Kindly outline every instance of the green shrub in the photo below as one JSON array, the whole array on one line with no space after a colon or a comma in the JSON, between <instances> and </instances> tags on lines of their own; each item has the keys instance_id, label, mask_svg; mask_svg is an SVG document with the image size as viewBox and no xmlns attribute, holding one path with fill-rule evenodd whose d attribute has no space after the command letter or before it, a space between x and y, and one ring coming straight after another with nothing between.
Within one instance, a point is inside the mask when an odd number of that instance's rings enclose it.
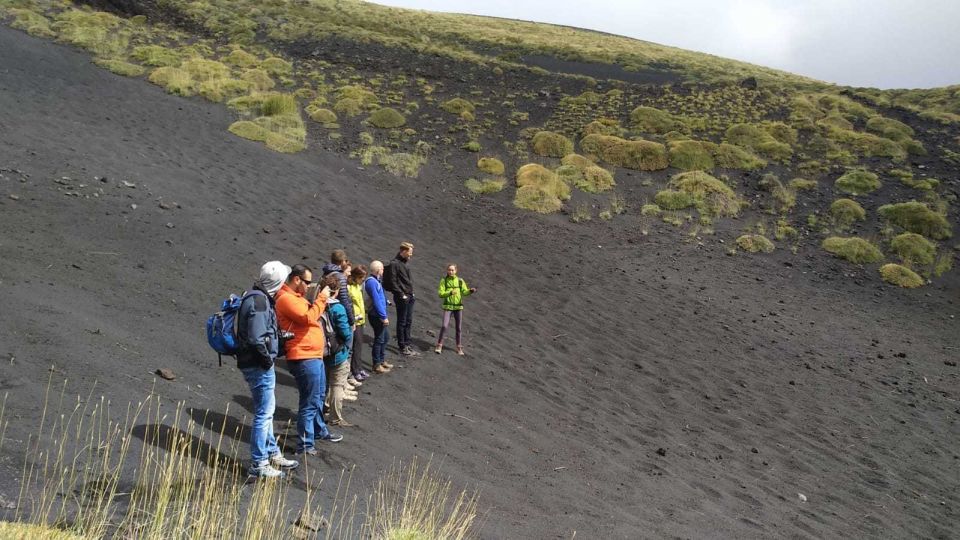
<instances>
[{"instance_id":1,"label":"green shrub","mask_svg":"<svg viewBox=\"0 0 960 540\"><path fill-rule=\"evenodd\" d=\"M683 122L667 112L655 108L643 106L638 106L630 114L631 123L634 130L646 133L662 134L675 130L682 130L685 126Z\"/></svg>"},{"instance_id":2,"label":"green shrub","mask_svg":"<svg viewBox=\"0 0 960 540\"><path fill-rule=\"evenodd\" d=\"M798 135L797 130L783 122L776 121L762 124L763 130L770 134L773 138L782 143L792 146L797 144L798 140Z\"/></svg>"},{"instance_id":3,"label":"green shrub","mask_svg":"<svg viewBox=\"0 0 960 540\"><path fill-rule=\"evenodd\" d=\"M583 156L575 153L565 155L561 160L561 165L569 165L575 167L581 171L585 170L587 167L594 166L594 162Z\"/></svg>"},{"instance_id":4,"label":"green shrub","mask_svg":"<svg viewBox=\"0 0 960 540\"><path fill-rule=\"evenodd\" d=\"M571 214L570 218L572 222L577 223L588 221L592 219L592 213L589 205L585 204L578 204L574 210Z\"/></svg>"},{"instance_id":5,"label":"green shrub","mask_svg":"<svg viewBox=\"0 0 960 540\"><path fill-rule=\"evenodd\" d=\"M38 37L52 37L56 34L50 29L50 22L45 16L30 9L20 8L13 8L8 12L15 17L10 27L26 31L29 34ZM0 17L4 14L3 7L0 5Z\"/></svg>"},{"instance_id":6,"label":"green shrub","mask_svg":"<svg viewBox=\"0 0 960 540\"><path fill-rule=\"evenodd\" d=\"M901 183L911 188L923 191L934 191L940 184L939 180L932 178L924 178L916 179L911 172L899 169L894 169L889 172L889 174L900 179Z\"/></svg>"},{"instance_id":7,"label":"green shrub","mask_svg":"<svg viewBox=\"0 0 960 540\"><path fill-rule=\"evenodd\" d=\"M194 81L189 73L179 68L169 67L160 67L155 69L149 74L149 81L162 87L169 93L184 96L189 96L194 94Z\"/></svg>"},{"instance_id":8,"label":"green shrub","mask_svg":"<svg viewBox=\"0 0 960 540\"><path fill-rule=\"evenodd\" d=\"M884 205L878 209L878 214L906 230L937 240L949 239L952 235L951 226L944 216L932 210L922 203L915 201Z\"/></svg>"},{"instance_id":9,"label":"green shrub","mask_svg":"<svg viewBox=\"0 0 960 540\"><path fill-rule=\"evenodd\" d=\"M866 123L866 129L871 132L878 135L891 140L898 141L909 140L914 136L915 132L910 126L894 119L887 118L880 116L873 116Z\"/></svg>"},{"instance_id":10,"label":"green shrub","mask_svg":"<svg viewBox=\"0 0 960 540\"><path fill-rule=\"evenodd\" d=\"M832 140L847 145L863 155L869 157L889 157L895 159L904 159L908 153L901 145L894 141L868 133L864 133L846 129L832 127L827 130L827 137Z\"/></svg>"},{"instance_id":11,"label":"green shrub","mask_svg":"<svg viewBox=\"0 0 960 540\"><path fill-rule=\"evenodd\" d=\"M905 288L915 288L924 285L924 280L917 274L908 268L897 264L890 263L882 266L879 270L882 278L885 282Z\"/></svg>"},{"instance_id":12,"label":"green shrub","mask_svg":"<svg viewBox=\"0 0 960 540\"><path fill-rule=\"evenodd\" d=\"M406 124L406 119L401 113L392 108L386 107L377 110L366 120L372 125L378 128L387 129L397 128Z\"/></svg>"},{"instance_id":13,"label":"green shrub","mask_svg":"<svg viewBox=\"0 0 960 540\"><path fill-rule=\"evenodd\" d=\"M571 188L553 172L538 164L527 164L518 169L516 179L517 187L535 186L545 190L554 196L561 200L568 200L571 195Z\"/></svg>"},{"instance_id":14,"label":"green shrub","mask_svg":"<svg viewBox=\"0 0 960 540\"><path fill-rule=\"evenodd\" d=\"M99 66L119 75L131 77L135 77L143 75L146 71L145 68L139 65L116 59L106 58L95 58L94 63Z\"/></svg>"},{"instance_id":15,"label":"green shrub","mask_svg":"<svg viewBox=\"0 0 960 540\"><path fill-rule=\"evenodd\" d=\"M856 222L865 220L866 212L860 204L850 199L842 198L834 201L830 207L830 214L833 220L834 224L842 228L848 227Z\"/></svg>"},{"instance_id":16,"label":"green shrub","mask_svg":"<svg viewBox=\"0 0 960 540\"><path fill-rule=\"evenodd\" d=\"M145 65L159 67L178 67L182 61L182 57L179 51L156 45L135 46L130 56Z\"/></svg>"},{"instance_id":17,"label":"green shrub","mask_svg":"<svg viewBox=\"0 0 960 540\"><path fill-rule=\"evenodd\" d=\"M469 141L461 147L464 150L471 152L479 152L482 148L478 141Z\"/></svg>"},{"instance_id":18,"label":"green shrub","mask_svg":"<svg viewBox=\"0 0 960 540\"><path fill-rule=\"evenodd\" d=\"M419 174L421 167L425 161L423 157L419 155L406 153L396 153L380 157L378 161L383 168L395 176L412 178L416 178Z\"/></svg>"},{"instance_id":19,"label":"green shrub","mask_svg":"<svg viewBox=\"0 0 960 540\"><path fill-rule=\"evenodd\" d=\"M788 182L789 187L797 191L815 191L818 187L818 182L815 180L809 180L801 178L794 178Z\"/></svg>"},{"instance_id":20,"label":"green shrub","mask_svg":"<svg viewBox=\"0 0 960 540\"><path fill-rule=\"evenodd\" d=\"M260 62L260 68L269 73L270 75L279 77L292 75L293 67L292 63L277 57L269 57Z\"/></svg>"},{"instance_id":21,"label":"green shrub","mask_svg":"<svg viewBox=\"0 0 960 540\"><path fill-rule=\"evenodd\" d=\"M582 135L596 134L616 136L623 136L625 130L622 128L617 120L608 118L601 118L588 123L581 131Z\"/></svg>"},{"instance_id":22,"label":"green shrub","mask_svg":"<svg viewBox=\"0 0 960 540\"><path fill-rule=\"evenodd\" d=\"M268 132L265 141L267 147L275 151L283 153L295 153L304 149L305 147L303 140L299 140L294 138L288 137L280 133L274 132Z\"/></svg>"},{"instance_id":23,"label":"green shrub","mask_svg":"<svg viewBox=\"0 0 960 540\"><path fill-rule=\"evenodd\" d=\"M259 59L254 55L238 48L230 52L227 56L223 58L224 63L242 68L249 68L255 66L259 63Z\"/></svg>"},{"instance_id":24,"label":"green shrub","mask_svg":"<svg viewBox=\"0 0 960 540\"><path fill-rule=\"evenodd\" d=\"M252 68L244 71L240 78L245 81L249 82L254 90L263 92L271 89L275 87L275 82L266 71L258 68Z\"/></svg>"},{"instance_id":25,"label":"green shrub","mask_svg":"<svg viewBox=\"0 0 960 540\"><path fill-rule=\"evenodd\" d=\"M606 162L626 168L648 171L666 169L669 163L667 150L663 144L642 140L626 140L616 137L593 134L583 138L580 145L585 153L599 158Z\"/></svg>"},{"instance_id":26,"label":"green shrub","mask_svg":"<svg viewBox=\"0 0 960 540\"><path fill-rule=\"evenodd\" d=\"M354 100L358 103L360 108L373 110L378 107L380 102L379 98L374 92L357 85L347 85L340 87L337 91L337 98L341 101L347 99Z\"/></svg>"},{"instance_id":27,"label":"green shrub","mask_svg":"<svg viewBox=\"0 0 960 540\"><path fill-rule=\"evenodd\" d=\"M871 172L861 169L856 169L847 172L835 181L835 185L837 189L843 192L855 195L859 195L869 193L881 187L881 183L877 175Z\"/></svg>"},{"instance_id":28,"label":"green shrub","mask_svg":"<svg viewBox=\"0 0 960 540\"><path fill-rule=\"evenodd\" d=\"M726 142L741 147L748 148L765 157L778 161L786 161L793 155L792 147L788 144L779 141L759 126L752 124L741 123L730 126L725 133Z\"/></svg>"},{"instance_id":29,"label":"green shrub","mask_svg":"<svg viewBox=\"0 0 960 540\"><path fill-rule=\"evenodd\" d=\"M190 74L191 78L198 83L210 80L217 79L229 78L230 74L230 68L222 63L216 61L199 58L192 58L185 61L181 64L180 68Z\"/></svg>"},{"instance_id":30,"label":"green shrub","mask_svg":"<svg viewBox=\"0 0 960 540\"><path fill-rule=\"evenodd\" d=\"M344 98L338 100L334 105L333 109L338 113L343 114L349 117L358 115L362 110L363 106L361 101L353 98Z\"/></svg>"},{"instance_id":31,"label":"green shrub","mask_svg":"<svg viewBox=\"0 0 960 540\"><path fill-rule=\"evenodd\" d=\"M572 165L562 165L553 171L554 173L567 184L572 186L582 184L584 176L583 171Z\"/></svg>"},{"instance_id":32,"label":"green shrub","mask_svg":"<svg viewBox=\"0 0 960 540\"><path fill-rule=\"evenodd\" d=\"M316 122L326 125L335 124L338 120L336 113L329 109L313 106L315 105L308 105L306 111L310 118Z\"/></svg>"},{"instance_id":33,"label":"green shrub","mask_svg":"<svg viewBox=\"0 0 960 540\"><path fill-rule=\"evenodd\" d=\"M669 142L669 150L670 166L686 171L695 170L710 170L714 168L715 164L712 156L715 145L713 143L690 140L681 140Z\"/></svg>"},{"instance_id":34,"label":"green shrub","mask_svg":"<svg viewBox=\"0 0 960 540\"><path fill-rule=\"evenodd\" d=\"M561 134L549 131L540 131L532 138L532 149L538 155L561 158L569 154L573 153L573 142L569 139Z\"/></svg>"},{"instance_id":35,"label":"green shrub","mask_svg":"<svg viewBox=\"0 0 960 540\"><path fill-rule=\"evenodd\" d=\"M505 186L506 182L502 178L478 180L478 179L471 178L465 182L465 186L472 192L478 194L490 194L500 192Z\"/></svg>"},{"instance_id":36,"label":"green shrub","mask_svg":"<svg viewBox=\"0 0 960 540\"><path fill-rule=\"evenodd\" d=\"M642 216L658 216L662 211L660 206L656 204L644 204L641 208L641 212L640 212Z\"/></svg>"},{"instance_id":37,"label":"green shrub","mask_svg":"<svg viewBox=\"0 0 960 540\"><path fill-rule=\"evenodd\" d=\"M261 105L261 114L264 116L274 116L294 114L298 113L298 105L295 97L291 94L277 93L271 93L266 95Z\"/></svg>"},{"instance_id":38,"label":"green shrub","mask_svg":"<svg viewBox=\"0 0 960 540\"><path fill-rule=\"evenodd\" d=\"M716 146L714 150L715 163L717 167L723 168L743 170L753 170L760 169L766 166L766 161L746 150L737 146L727 143L723 143Z\"/></svg>"},{"instance_id":39,"label":"green shrub","mask_svg":"<svg viewBox=\"0 0 960 540\"><path fill-rule=\"evenodd\" d=\"M695 203L694 197L690 194L685 192L673 190L661 190L655 196L656 207L668 210L678 210L693 207Z\"/></svg>"},{"instance_id":40,"label":"green shrub","mask_svg":"<svg viewBox=\"0 0 960 540\"><path fill-rule=\"evenodd\" d=\"M736 240L737 245L742 249L751 253L757 253L761 252L766 253L770 253L774 251L775 247L774 243L764 236L756 234L747 234L739 236Z\"/></svg>"},{"instance_id":41,"label":"green shrub","mask_svg":"<svg viewBox=\"0 0 960 540\"><path fill-rule=\"evenodd\" d=\"M936 246L931 242L919 234L913 233L904 233L895 237L891 242L891 248L900 258L903 263L909 267L933 265L936 255Z\"/></svg>"},{"instance_id":42,"label":"green shrub","mask_svg":"<svg viewBox=\"0 0 960 540\"><path fill-rule=\"evenodd\" d=\"M440 106L443 110L449 113L459 115L465 112L474 113L475 107L473 103L465 99L457 97L443 102Z\"/></svg>"},{"instance_id":43,"label":"green shrub","mask_svg":"<svg viewBox=\"0 0 960 540\"><path fill-rule=\"evenodd\" d=\"M616 185L612 174L604 168L597 166L592 166L585 169L580 177L579 181L575 182L575 186L588 193L597 193L607 191L611 189Z\"/></svg>"},{"instance_id":44,"label":"green shrub","mask_svg":"<svg viewBox=\"0 0 960 540\"><path fill-rule=\"evenodd\" d=\"M488 174L498 176L503 174L505 170L503 162L497 158L491 157L483 157L478 160L477 165L478 169Z\"/></svg>"},{"instance_id":45,"label":"green shrub","mask_svg":"<svg viewBox=\"0 0 960 540\"><path fill-rule=\"evenodd\" d=\"M537 212L543 214L558 212L562 206L561 200L552 193L549 189L535 185L528 185L517 188L514 200L514 205L520 208Z\"/></svg>"},{"instance_id":46,"label":"green shrub","mask_svg":"<svg viewBox=\"0 0 960 540\"><path fill-rule=\"evenodd\" d=\"M879 262L884 259L882 252L873 244L866 240L856 237L845 238L839 237L829 237L823 241L822 246L825 250L836 256L857 264L874 263Z\"/></svg>"},{"instance_id":47,"label":"green shrub","mask_svg":"<svg viewBox=\"0 0 960 540\"><path fill-rule=\"evenodd\" d=\"M741 205L741 200L732 189L721 181L706 173L699 171L694 171L674 175L667 186L674 190L688 194L692 197L695 206L701 215L710 217L733 216L738 215ZM660 200L656 200L657 204L664 208L675 209L662 204Z\"/></svg>"},{"instance_id":48,"label":"green shrub","mask_svg":"<svg viewBox=\"0 0 960 540\"><path fill-rule=\"evenodd\" d=\"M232 98L243 94L250 89L250 83L238 79L228 78L213 79L202 82L199 86L198 93L210 101L221 102L225 99Z\"/></svg>"},{"instance_id":49,"label":"green shrub","mask_svg":"<svg viewBox=\"0 0 960 540\"><path fill-rule=\"evenodd\" d=\"M261 126L253 122L240 120L230 125L228 129L231 133L244 138L260 142L265 141L269 132Z\"/></svg>"}]
</instances>

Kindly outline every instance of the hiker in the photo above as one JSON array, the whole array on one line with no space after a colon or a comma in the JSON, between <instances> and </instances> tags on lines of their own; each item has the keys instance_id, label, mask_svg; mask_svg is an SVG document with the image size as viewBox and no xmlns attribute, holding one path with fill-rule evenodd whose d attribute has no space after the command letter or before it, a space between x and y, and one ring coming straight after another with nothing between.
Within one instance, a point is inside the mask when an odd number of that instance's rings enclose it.
<instances>
[{"instance_id":1,"label":"hiker","mask_svg":"<svg viewBox=\"0 0 960 540\"><path fill-rule=\"evenodd\" d=\"M285 351L289 370L297 382L299 393L299 404L297 427L299 438L296 452L306 455L317 455L315 439L331 442L339 442L344 436L330 431L324 421L322 411L326 388L326 378L323 358L325 338L319 319L331 294L329 288L323 287L312 304L304 296L313 278L311 269L299 263L293 266L287 279L276 295L276 310L280 331L290 331L293 335L286 343Z\"/></svg>"},{"instance_id":2,"label":"hiker","mask_svg":"<svg viewBox=\"0 0 960 540\"><path fill-rule=\"evenodd\" d=\"M347 312L349 322L351 327L355 324L355 315L353 311L352 302L350 302L347 286L347 275L346 270L351 264L347 257L346 252L340 248L331 252L330 262L322 266L322 277L332 274L336 276L340 284L339 300Z\"/></svg>"},{"instance_id":3,"label":"hiker","mask_svg":"<svg viewBox=\"0 0 960 540\"><path fill-rule=\"evenodd\" d=\"M348 386L357 387L362 386L362 382L370 375L362 369L362 349L364 330L366 326L366 312L363 294L363 284L368 272L365 265L359 265L352 268L347 283L348 292L352 305L356 323L354 328L350 364L351 376L348 380Z\"/></svg>"},{"instance_id":4,"label":"hiker","mask_svg":"<svg viewBox=\"0 0 960 540\"><path fill-rule=\"evenodd\" d=\"M284 478L283 469L291 470L298 467L299 462L284 458L274 435L273 417L276 403L275 394L276 376L274 365L279 352L279 338L274 296L283 284L291 269L280 261L269 261L261 267L259 277L250 293L244 297L237 315L237 338L240 346L236 356L237 364L250 388L254 411L250 440L252 464L247 473L251 476L266 478Z\"/></svg>"},{"instance_id":5,"label":"hiker","mask_svg":"<svg viewBox=\"0 0 960 540\"><path fill-rule=\"evenodd\" d=\"M357 392L351 389L348 394L346 389L347 379L350 373L349 361L353 339L352 332L345 307L339 300L338 295L340 288L340 282L336 275L330 273L322 279L321 286L330 290L331 297L327 300L326 311L326 316L335 335L335 340L338 344L337 349L331 349L324 359L328 375L328 386L329 390L326 401L329 408L329 424L350 427L354 426L343 419L342 404L345 398L352 401L357 399Z\"/></svg>"},{"instance_id":6,"label":"hiker","mask_svg":"<svg viewBox=\"0 0 960 540\"><path fill-rule=\"evenodd\" d=\"M383 281L384 288L392 293L397 315L397 341L400 354L406 356L420 356L419 352L412 348L410 335L415 298L412 279L407 263L413 257L414 245L407 242L403 242L397 255L385 270L385 275Z\"/></svg>"},{"instance_id":7,"label":"hiker","mask_svg":"<svg viewBox=\"0 0 960 540\"><path fill-rule=\"evenodd\" d=\"M443 299L442 309L443 317L435 350L438 355L442 352L444 335L452 316L455 321L457 355L465 355L462 345L462 320L463 298L476 292L476 288L469 288L463 279L457 276L458 270L456 264L448 264L445 275L440 281L438 288L439 297Z\"/></svg>"},{"instance_id":8,"label":"hiker","mask_svg":"<svg viewBox=\"0 0 960 540\"><path fill-rule=\"evenodd\" d=\"M370 274L364 282L364 289L369 299L366 316L374 332L374 338L372 346L373 373L384 374L391 370L393 365L385 361L386 345L389 339L389 323L387 309L387 302L381 282L384 272L384 264L378 260L373 260L369 267Z\"/></svg>"}]
</instances>

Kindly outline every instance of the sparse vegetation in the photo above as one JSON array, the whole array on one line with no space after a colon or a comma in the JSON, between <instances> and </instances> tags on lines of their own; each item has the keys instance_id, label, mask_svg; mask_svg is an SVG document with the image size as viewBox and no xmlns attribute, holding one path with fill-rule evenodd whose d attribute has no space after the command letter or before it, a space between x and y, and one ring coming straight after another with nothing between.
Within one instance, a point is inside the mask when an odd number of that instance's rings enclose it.
<instances>
[{"instance_id":1,"label":"sparse vegetation","mask_svg":"<svg viewBox=\"0 0 960 540\"><path fill-rule=\"evenodd\" d=\"M493 157L483 157L478 160L477 165L478 169L488 174L498 176L504 174L505 168L502 161Z\"/></svg>"},{"instance_id":2,"label":"sparse vegetation","mask_svg":"<svg viewBox=\"0 0 960 540\"><path fill-rule=\"evenodd\" d=\"M500 192L505 186L506 182L503 178L491 179L483 179L483 180L471 178L465 182L465 186L472 192L478 194L488 194Z\"/></svg>"},{"instance_id":3,"label":"sparse vegetation","mask_svg":"<svg viewBox=\"0 0 960 540\"><path fill-rule=\"evenodd\" d=\"M835 226L842 230L849 227L858 221L863 221L866 217L866 212L860 204L850 199L842 198L834 201L830 207L830 215Z\"/></svg>"},{"instance_id":4,"label":"sparse vegetation","mask_svg":"<svg viewBox=\"0 0 960 540\"><path fill-rule=\"evenodd\" d=\"M742 249L751 253L772 253L775 249L775 244L770 240L764 236L757 234L746 234L738 237L736 240L737 245Z\"/></svg>"},{"instance_id":5,"label":"sparse vegetation","mask_svg":"<svg viewBox=\"0 0 960 540\"><path fill-rule=\"evenodd\" d=\"M790 180L788 184L791 188L797 191L813 191L817 190L818 186L818 182L815 180L809 180L801 178L795 178Z\"/></svg>"},{"instance_id":6,"label":"sparse vegetation","mask_svg":"<svg viewBox=\"0 0 960 540\"><path fill-rule=\"evenodd\" d=\"M825 250L836 256L857 264L875 263L883 260L883 255L879 248L870 242L861 238L855 237L844 238L840 237L829 237L823 241L822 246Z\"/></svg>"}]
</instances>

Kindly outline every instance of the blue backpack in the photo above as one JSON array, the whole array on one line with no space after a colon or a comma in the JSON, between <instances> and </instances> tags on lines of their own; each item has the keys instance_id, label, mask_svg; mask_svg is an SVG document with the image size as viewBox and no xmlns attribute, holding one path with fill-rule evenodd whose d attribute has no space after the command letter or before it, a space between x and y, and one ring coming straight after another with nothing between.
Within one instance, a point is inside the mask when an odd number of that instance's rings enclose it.
<instances>
[{"instance_id":1,"label":"blue backpack","mask_svg":"<svg viewBox=\"0 0 960 540\"><path fill-rule=\"evenodd\" d=\"M206 332L209 345L217 352L220 366L222 366L222 355L236 356L240 350L240 340L238 334L238 313L244 299L253 294L257 294L259 291L245 293L239 297L233 294L223 301L220 310L209 317L206 322Z\"/></svg>"}]
</instances>

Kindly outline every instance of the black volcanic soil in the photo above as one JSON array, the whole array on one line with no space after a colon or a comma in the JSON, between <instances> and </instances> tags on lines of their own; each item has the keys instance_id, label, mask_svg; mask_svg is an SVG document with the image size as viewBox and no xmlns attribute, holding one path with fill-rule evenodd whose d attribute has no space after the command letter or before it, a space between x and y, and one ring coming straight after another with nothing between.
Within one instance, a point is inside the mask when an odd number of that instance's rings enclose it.
<instances>
[{"instance_id":1,"label":"black volcanic soil","mask_svg":"<svg viewBox=\"0 0 960 540\"><path fill-rule=\"evenodd\" d=\"M89 56L0 26L0 317L0 389L7 393L5 442L0 453L0 496L15 501L27 439L36 430L48 376L71 395L105 394L118 406L142 399L154 387L166 404L229 414L231 424L244 424L249 416L247 388L234 366L219 367L203 336L203 321L225 295L249 286L261 262L275 258L318 266L332 248L345 247L354 261L390 258L401 239L418 244L412 267L420 295L414 328L417 345L428 349L441 312L432 292L446 261L459 262L463 276L481 291L467 303L465 343L470 356L426 354L363 386L360 401L350 406L345 441L327 447L315 466L327 473L321 496L330 498L341 470L355 465L354 485L366 489L392 460L433 456L458 487L479 487L485 538L693 538L952 537L960 525L960 404L958 272L914 292L883 286L852 265L780 251L765 257L727 256L719 237L683 242L679 234L643 235L617 221L575 225L515 211L504 197L476 200L440 171L429 168L416 180L401 180L324 151L282 156L225 131L232 118L223 106L169 96L145 81L115 76L90 64ZM277 423L291 420L297 404L292 378L280 369ZM154 369L172 368L177 381L153 380Z\"/></svg>"}]
</instances>

